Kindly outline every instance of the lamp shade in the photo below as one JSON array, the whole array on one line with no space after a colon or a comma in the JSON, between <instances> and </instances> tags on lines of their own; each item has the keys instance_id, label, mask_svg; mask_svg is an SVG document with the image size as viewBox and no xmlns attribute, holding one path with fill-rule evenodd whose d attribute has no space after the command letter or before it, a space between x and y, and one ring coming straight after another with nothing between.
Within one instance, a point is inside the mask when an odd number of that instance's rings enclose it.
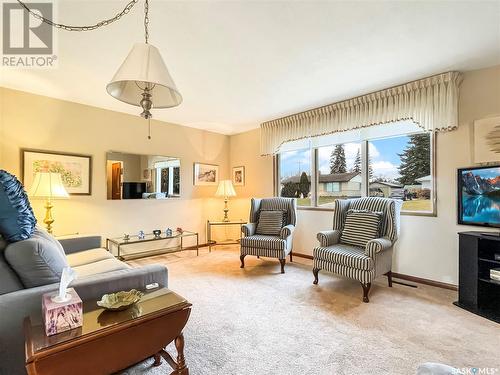
<instances>
[{"instance_id":1,"label":"lamp shade","mask_svg":"<svg viewBox=\"0 0 500 375\"><path fill-rule=\"evenodd\" d=\"M62 181L61 174L59 173L41 172L37 172L34 179L33 183L29 192L29 196L36 198L55 199L60 199L69 198L69 195L64 186Z\"/></svg>"},{"instance_id":2,"label":"lamp shade","mask_svg":"<svg viewBox=\"0 0 500 375\"><path fill-rule=\"evenodd\" d=\"M148 87L152 96L152 108L167 108L179 105L182 101L182 97L171 77L158 49L150 44L144 43L136 43L106 88L107 92L115 98L126 103L137 106L141 106L140 102L145 88Z\"/></svg>"},{"instance_id":3,"label":"lamp shade","mask_svg":"<svg viewBox=\"0 0 500 375\"><path fill-rule=\"evenodd\" d=\"M221 180L219 183L215 196L224 197L229 197L236 196L236 193L233 184L231 180Z\"/></svg>"}]
</instances>

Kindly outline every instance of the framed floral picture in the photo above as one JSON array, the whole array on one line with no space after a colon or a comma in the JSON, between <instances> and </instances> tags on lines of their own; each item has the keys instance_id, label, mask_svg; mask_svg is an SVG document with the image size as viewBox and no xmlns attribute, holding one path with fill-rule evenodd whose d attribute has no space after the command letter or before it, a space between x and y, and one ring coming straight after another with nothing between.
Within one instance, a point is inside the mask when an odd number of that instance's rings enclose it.
<instances>
[{"instance_id":1,"label":"framed floral picture","mask_svg":"<svg viewBox=\"0 0 500 375\"><path fill-rule=\"evenodd\" d=\"M232 178L234 187L235 186L244 186L245 184L245 167L243 166L236 166L238 167L233 167Z\"/></svg>"},{"instance_id":2,"label":"framed floral picture","mask_svg":"<svg viewBox=\"0 0 500 375\"><path fill-rule=\"evenodd\" d=\"M218 185L219 179L219 166L217 165L198 163L194 163L194 174L193 172L194 179L193 183L197 186L211 186Z\"/></svg>"},{"instance_id":3,"label":"framed floral picture","mask_svg":"<svg viewBox=\"0 0 500 375\"><path fill-rule=\"evenodd\" d=\"M72 195L91 195L92 181L92 156L88 155L74 154L40 150L21 149L21 162L23 183L26 190L30 189L34 179L36 172L47 172L60 173L64 185L68 193Z\"/></svg>"},{"instance_id":4,"label":"framed floral picture","mask_svg":"<svg viewBox=\"0 0 500 375\"><path fill-rule=\"evenodd\" d=\"M474 163L491 163L500 161L500 116L496 117L490 117L474 121L474 144L473 151Z\"/></svg>"}]
</instances>

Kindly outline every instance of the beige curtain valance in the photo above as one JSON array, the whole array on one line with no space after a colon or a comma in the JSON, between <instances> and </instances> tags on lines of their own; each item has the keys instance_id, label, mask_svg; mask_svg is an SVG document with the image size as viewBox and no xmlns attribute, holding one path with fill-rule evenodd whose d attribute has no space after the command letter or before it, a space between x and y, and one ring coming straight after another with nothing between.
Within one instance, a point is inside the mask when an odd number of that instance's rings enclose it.
<instances>
[{"instance_id":1,"label":"beige curtain valance","mask_svg":"<svg viewBox=\"0 0 500 375\"><path fill-rule=\"evenodd\" d=\"M411 119L423 129L429 131L446 131L455 129L458 125L458 89L463 76L458 72L448 72L387 89L350 99L267 122L261 124L261 154L268 155L276 153L282 143L289 141L328 134L396 121Z\"/></svg>"}]
</instances>

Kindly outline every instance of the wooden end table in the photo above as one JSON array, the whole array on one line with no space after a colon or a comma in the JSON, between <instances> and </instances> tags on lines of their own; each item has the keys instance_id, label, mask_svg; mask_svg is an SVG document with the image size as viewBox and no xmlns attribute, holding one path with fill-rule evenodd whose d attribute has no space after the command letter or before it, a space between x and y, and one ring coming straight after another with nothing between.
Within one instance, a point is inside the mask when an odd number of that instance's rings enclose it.
<instances>
[{"instance_id":1,"label":"wooden end table","mask_svg":"<svg viewBox=\"0 0 500 375\"><path fill-rule=\"evenodd\" d=\"M151 357L155 359L154 366L160 366L162 356L174 370L170 375L188 375L189 371L184 358L184 339L182 331L188 320L192 305L182 297L166 288L162 288L154 291L147 292L136 305L126 310L118 312L106 311L96 305L96 300L84 301L83 327L47 337L39 317L37 322L28 316L24 321L26 358L26 368L29 375L57 375L61 374L82 375L112 374ZM173 341L178 352L176 361L165 349L166 346Z\"/></svg>"}]
</instances>

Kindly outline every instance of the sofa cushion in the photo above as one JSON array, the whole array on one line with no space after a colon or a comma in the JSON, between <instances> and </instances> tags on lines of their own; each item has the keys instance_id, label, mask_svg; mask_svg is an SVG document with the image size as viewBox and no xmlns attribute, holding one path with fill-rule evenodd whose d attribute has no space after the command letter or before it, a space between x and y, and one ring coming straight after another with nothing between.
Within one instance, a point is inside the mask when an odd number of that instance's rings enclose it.
<instances>
[{"instance_id":1,"label":"sofa cushion","mask_svg":"<svg viewBox=\"0 0 500 375\"><path fill-rule=\"evenodd\" d=\"M31 207L30 203L22 185L15 176L9 173L4 170L0 170L0 233L6 241L11 242L27 239L32 235L36 224L36 220Z\"/></svg>"},{"instance_id":2,"label":"sofa cushion","mask_svg":"<svg viewBox=\"0 0 500 375\"><path fill-rule=\"evenodd\" d=\"M58 241L42 229L37 227L31 238L9 244L5 250L5 259L13 269L21 280L24 286L28 288L59 282L63 268L69 266L62 247Z\"/></svg>"},{"instance_id":3,"label":"sofa cushion","mask_svg":"<svg viewBox=\"0 0 500 375\"><path fill-rule=\"evenodd\" d=\"M255 248L269 249L278 250L284 250L286 247L286 240L280 238L276 236L262 235L255 235L251 236L242 238L240 243L242 247Z\"/></svg>"},{"instance_id":4,"label":"sofa cushion","mask_svg":"<svg viewBox=\"0 0 500 375\"><path fill-rule=\"evenodd\" d=\"M0 295L12 292L17 290L24 289L23 285L16 274L9 265L6 261L4 255L4 250L7 246L7 242L0 236Z\"/></svg>"},{"instance_id":5,"label":"sofa cushion","mask_svg":"<svg viewBox=\"0 0 500 375\"><path fill-rule=\"evenodd\" d=\"M95 248L66 255L67 261L71 267L75 267L92 263L97 262L103 260L115 258L110 252L103 248Z\"/></svg>"},{"instance_id":6,"label":"sofa cushion","mask_svg":"<svg viewBox=\"0 0 500 375\"><path fill-rule=\"evenodd\" d=\"M1 234L0 235L0 252L4 250L7 246L8 245L7 241L3 238Z\"/></svg>"},{"instance_id":7,"label":"sofa cushion","mask_svg":"<svg viewBox=\"0 0 500 375\"><path fill-rule=\"evenodd\" d=\"M368 271L374 269L374 260L365 254L363 248L347 245L337 244L327 247L316 247L313 251L313 258L349 267Z\"/></svg>"},{"instance_id":8,"label":"sofa cushion","mask_svg":"<svg viewBox=\"0 0 500 375\"><path fill-rule=\"evenodd\" d=\"M79 277L85 277L109 272L113 271L127 269L132 268L125 263L113 257L113 258L101 260L96 262L91 263L73 267Z\"/></svg>"},{"instance_id":9,"label":"sofa cushion","mask_svg":"<svg viewBox=\"0 0 500 375\"><path fill-rule=\"evenodd\" d=\"M346 244L356 246L365 247L367 242L379 237L379 232L381 217L381 212L374 212L366 210L359 210L349 209L347 212L343 230L340 238L340 242Z\"/></svg>"},{"instance_id":10,"label":"sofa cushion","mask_svg":"<svg viewBox=\"0 0 500 375\"><path fill-rule=\"evenodd\" d=\"M280 210L273 211L261 210L259 215L259 219L256 231L256 234L265 235L271 235L278 236L284 223L284 211Z\"/></svg>"}]
</instances>

